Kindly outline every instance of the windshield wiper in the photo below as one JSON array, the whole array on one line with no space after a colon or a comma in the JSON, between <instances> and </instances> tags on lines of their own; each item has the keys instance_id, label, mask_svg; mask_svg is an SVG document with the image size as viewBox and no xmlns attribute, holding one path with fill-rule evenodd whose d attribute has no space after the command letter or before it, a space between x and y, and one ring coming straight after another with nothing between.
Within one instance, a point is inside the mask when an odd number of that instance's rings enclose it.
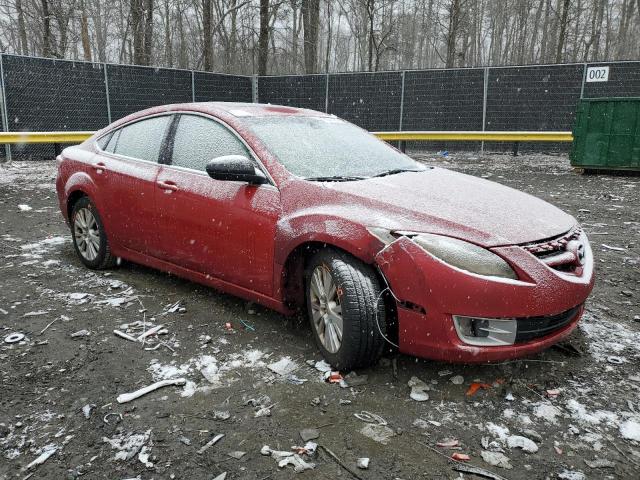
<instances>
[{"instance_id":1,"label":"windshield wiper","mask_svg":"<svg viewBox=\"0 0 640 480\"><path fill-rule=\"evenodd\" d=\"M369 177L355 176L343 176L338 175L334 176L326 176L310 177L306 177L305 180L310 181L317 181L324 182L322 181L331 182L339 182L350 181L363 180Z\"/></svg>"},{"instance_id":2,"label":"windshield wiper","mask_svg":"<svg viewBox=\"0 0 640 480\"><path fill-rule=\"evenodd\" d=\"M398 169L393 169L386 171L380 173L372 176L371 178L381 177L400 173L409 172L421 172L427 170L425 169L414 169L400 168L396 168Z\"/></svg>"}]
</instances>

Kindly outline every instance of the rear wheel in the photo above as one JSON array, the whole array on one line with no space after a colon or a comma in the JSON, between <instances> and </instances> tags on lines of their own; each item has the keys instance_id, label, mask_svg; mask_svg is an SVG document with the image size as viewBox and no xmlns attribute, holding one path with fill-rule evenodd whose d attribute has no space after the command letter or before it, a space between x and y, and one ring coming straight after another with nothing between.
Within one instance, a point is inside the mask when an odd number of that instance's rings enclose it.
<instances>
[{"instance_id":1,"label":"rear wheel","mask_svg":"<svg viewBox=\"0 0 640 480\"><path fill-rule=\"evenodd\" d=\"M92 269L102 269L111 267L115 265L117 259L111 253L107 237L100 217L94 205L87 196L81 198L73 205L70 222L74 247L78 256L84 265Z\"/></svg>"},{"instance_id":2,"label":"rear wheel","mask_svg":"<svg viewBox=\"0 0 640 480\"><path fill-rule=\"evenodd\" d=\"M308 264L305 274L306 297L308 314L316 342L326 360L336 368L346 370L375 364L381 355L384 345L382 333L386 331L384 302L380 298L381 289L373 268L342 252L331 250L323 250L315 255Z\"/></svg>"}]
</instances>

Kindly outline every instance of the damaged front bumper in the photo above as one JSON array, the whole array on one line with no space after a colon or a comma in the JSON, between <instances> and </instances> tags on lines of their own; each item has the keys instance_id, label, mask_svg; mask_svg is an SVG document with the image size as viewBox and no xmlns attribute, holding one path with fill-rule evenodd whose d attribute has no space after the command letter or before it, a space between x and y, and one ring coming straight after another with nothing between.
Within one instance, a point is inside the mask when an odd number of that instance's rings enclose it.
<instances>
[{"instance_id":1,"label":"damaged front bumper","mask_svg":"<svg viewBox=\"0 0 640 480\"><path fill-rule=\"evenodd\" d=\"M420 357L451 362L472 363L499 361L533 354L545 349L567 337L576 326L583 312L584 303L593 287L594 280L592 255L588 242L584 236L585 251L581 267L572 273L555 270L521 246L497 247L490 250L508 261L518 275L518 280L478 275L455 268L435 258L407 237L400 237L377 254L375 260L397 300L398 339L400 352Z\"/></svg>"}]
</instances>

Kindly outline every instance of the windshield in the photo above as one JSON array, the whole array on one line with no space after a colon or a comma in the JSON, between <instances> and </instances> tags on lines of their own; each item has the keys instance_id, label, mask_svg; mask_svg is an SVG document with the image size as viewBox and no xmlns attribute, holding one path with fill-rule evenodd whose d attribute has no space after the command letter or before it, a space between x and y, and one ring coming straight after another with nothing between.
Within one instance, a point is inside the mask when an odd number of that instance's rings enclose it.
<instances>
[{"instance_id":1,"label":"windshield","mask_svg":"<svg viewBox=\"0 0 640 480\"><path fill-rule=\"evenodd\" d=\"M425 170L421 165L377 138L356 126L340 119L328 117L264 117L244 119L253 132L291 173L308 179L327 180L334 178L338 180L356 180L392 172Z\"/></svg>"}]
</instances>

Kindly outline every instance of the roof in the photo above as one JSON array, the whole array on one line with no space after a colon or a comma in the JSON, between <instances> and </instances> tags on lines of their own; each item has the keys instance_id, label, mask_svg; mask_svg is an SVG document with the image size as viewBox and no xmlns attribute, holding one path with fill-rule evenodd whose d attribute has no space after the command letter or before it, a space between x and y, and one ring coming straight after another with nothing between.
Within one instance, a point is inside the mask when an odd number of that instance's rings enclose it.
<instances>
[{"instance_id":1,"label":"roof","mask_svg":"<svg viewBox=\"0 0 640 480\"><path fill-rule=\"evenodd\" d=\"M297 115L302 116L331 116L325 113L313 110L288 106L257 103L229 102L197 102L199 103L185 104L185 106L189 105L208 108L207 109L223 111L237 117L281 116Z\"/></svg>"}]
</instances>

